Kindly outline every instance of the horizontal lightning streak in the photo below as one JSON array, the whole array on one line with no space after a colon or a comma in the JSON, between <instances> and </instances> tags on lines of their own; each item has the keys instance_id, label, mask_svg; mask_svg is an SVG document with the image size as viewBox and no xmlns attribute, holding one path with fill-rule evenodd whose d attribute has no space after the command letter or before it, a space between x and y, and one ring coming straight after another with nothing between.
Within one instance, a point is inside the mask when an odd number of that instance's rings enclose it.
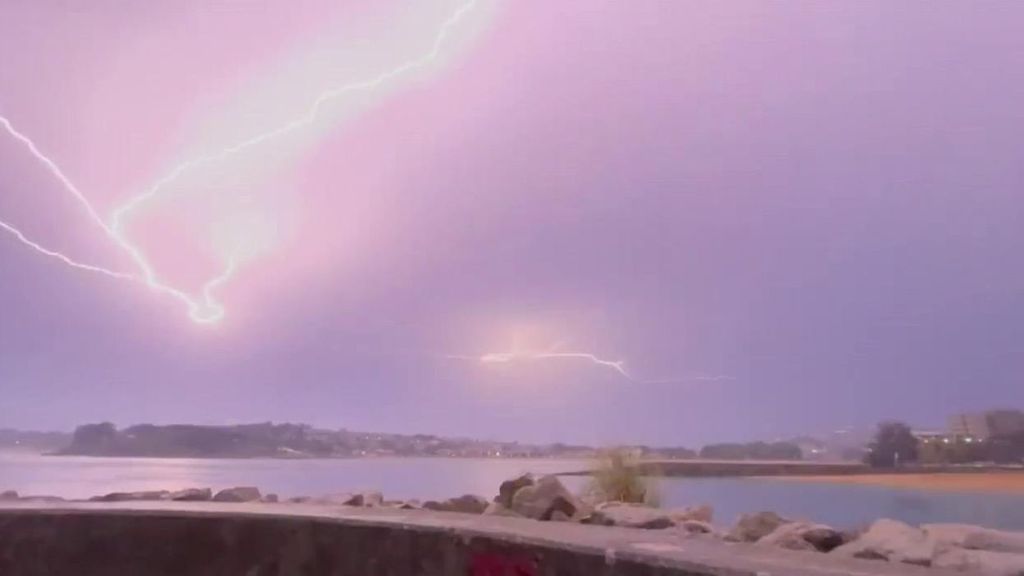
<instances>
[{"instance_id":1,"label":"horizontal lightning streak","mask_svg":"<svg viewBox=\"0 0 1024 576\"><path fill-rule=\"evenodd\" d=\"M20 230L0 220L0 226L23 244L44 255L57 259L74 268L100 273L115 278L144 282L151 290L171 296L181 301L187 306L190 318L197 323L214 323L224 317L225 309L213 296L214 290L225 284L233 277L239 266L238 258L232 257L219 274L206 282L201 289L202 300L197 300L186 292L160 281L142 250L128 239L123 230L126 217L155 196L165 187L194 169L221 161L245 150L315 123L324 105L351 93L372 91L388 82L415 70L425 67L437 59L451 31L467 13L477 4L477 0L469 0L451 14L442 24L429 52L370 79L349 84L321 93L305 113L280 127L257 135L212 154L183 162L149 188L114 209L108 223L53 160L41 152L32 140L16 129L7 118L0 116L0 124L58 179L64 187L84 208L91 219L123 250L127 253L140 271L141 276L122 273L78 262L64 254L48 249L26 237Z\"/></svg>"},{"instance_id":2,"label":"horizontal lightning streak","mask_svg":"<svg viewBox=\"0 0 1024 576\"><path fill-rule=\"evenodd\" d=\"M477 362L482 365L508 364L521 361L556 360L584 360L599 367L611 369L629 381L640 384L663 384L689 381L718 382L736 380L732 377L723 375L693 374L680 377L661 379L638 379L625 369L625 361L619 360L615 361L602 358L592 353L576 351L562 352L557 351L561 344L559 343L542 352L530 351L490 352L478 356L449 354L444 358L459 360L468 360Z\"/></svg>"},{"instance_id":3,"label":"horizontal lightning streak","mask_svg":"<svg viewBox=\"0 0 1024 576\"><path fill-rule=\"evenodd\" d=\"M593 354L584 352L553 352L531 353L509 352L483 354L478 360L483 364L509 363L518 360L570 359L579 359L586 360L596 365L612 369L627 379L634 382L634 378L624 369L624 361L614 361L602 359Z\"/></svg>"}]
</instances>

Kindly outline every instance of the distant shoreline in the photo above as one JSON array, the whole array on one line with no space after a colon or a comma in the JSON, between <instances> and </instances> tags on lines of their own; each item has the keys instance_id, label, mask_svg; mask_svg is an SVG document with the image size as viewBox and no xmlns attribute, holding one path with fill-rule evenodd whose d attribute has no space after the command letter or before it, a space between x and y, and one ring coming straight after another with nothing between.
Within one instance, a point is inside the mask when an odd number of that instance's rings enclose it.
<instances>
[{"instance_id":1,"label":"distant shoreline","mask_svg":"<svg viewBox=\"0 0 1024 576\"><path fill-rule=\"evenodd\" d=\"M169 455L147 454L93 454L58 452L43 453L28 451L0 451L0 456L8 455L21 456L38 456L50 458L68 457L75 458L94 458L129 459L136 458L153 459L216 460L264 460L287 461L330 460L386 460L409 459L437 459L515 461L519 460L582 461L590 461L593 457L577 456L507 456L457 455L414 455L320 456L309 455L299 456L251 455Z\"/></svg>"},{"instance_id":2,"label":"distant shoreline","mask_svg":"<svg viewBox=\"0 0 1024 576\"><path fill-rule=\"evenodd\" d=\"M1004 471L960 472L887 473L876 474L783 476L775 477L780 480L800 482L855 485L910 489L927 491L1008 494L1024 494L1024 471Z\"/></svg>"}]
</instances>

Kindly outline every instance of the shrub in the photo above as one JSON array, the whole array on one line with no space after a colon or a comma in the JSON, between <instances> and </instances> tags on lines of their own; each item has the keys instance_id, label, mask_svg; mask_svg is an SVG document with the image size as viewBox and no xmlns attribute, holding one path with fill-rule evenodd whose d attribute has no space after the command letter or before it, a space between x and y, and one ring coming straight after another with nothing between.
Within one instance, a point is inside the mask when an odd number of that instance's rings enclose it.
<instances>
[{"instance_id":1,"label":"shrub","mask_svg":"<svg viewBox=\"0 0 1024 576\"><path fill-rule=\"evenodd\" d=\"M617 501L631 503L657 505L658 499L650 478L643 475L638 458L633 455L631 451L623 448L617 448L604 451L599 456L593 475L593 479L589 490L591 499L597 502Z\"/></svg>"}]
</instances>

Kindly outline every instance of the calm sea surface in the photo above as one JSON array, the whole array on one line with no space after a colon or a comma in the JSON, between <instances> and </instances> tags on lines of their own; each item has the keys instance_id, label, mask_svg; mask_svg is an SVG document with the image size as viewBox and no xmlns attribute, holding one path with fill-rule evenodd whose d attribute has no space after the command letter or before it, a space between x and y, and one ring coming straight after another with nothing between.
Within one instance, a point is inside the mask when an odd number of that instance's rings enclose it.
<instances>
[{"instance_id":1,"label":"calm sea surface","mask_svg":"<svg viewBox=\"0 0 1024 576\"><path fill-rule=\"evenodd\" d=\"M388 499L439 499L473 492L491 498L502 481L521 472L554 473L587 468L587 462L556 460L448 459L443 458L311 460L241 460L60 457L25 455L0 455L0 490L14 489L25 495L38 494L80 499L107 492L202 487L222 488L238 485L256 485L265 493L274 492L284 497L370 489L381 490ZM867 486L805 483L765 479L726 478L704 479L673 478L659 480L658 487L664 505L671 507L708 503L715 507L715 523L730 524L740 513L770 509L788 517L807 518L843 527L854 527L884 516L917 524L929 522L963 522L1024 531L1024 499L1019 495L934 492ZM564 477L564 481L572 490L583 488L586 478Z\"/></svg>"}]
</instances>

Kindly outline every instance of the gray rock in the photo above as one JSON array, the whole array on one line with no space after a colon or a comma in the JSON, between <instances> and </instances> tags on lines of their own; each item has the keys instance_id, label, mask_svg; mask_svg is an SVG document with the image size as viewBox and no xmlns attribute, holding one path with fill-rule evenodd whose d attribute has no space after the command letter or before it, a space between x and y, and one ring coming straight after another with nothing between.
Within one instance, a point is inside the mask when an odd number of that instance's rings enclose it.
<instances>
[{"instance_id":1,"label":"gray rock","mask_svg":"<svg viewBox=\"0 0 1024 576\"><path fill-rule=\"evenodd\" d=\"M108 502L135 501L151 501L167 499L170 493L164 489L157 491L121 492L109 493L105 495L92 497L89 501Z\"/></svg>"},{"instance_id":2,"label":"gray rock","mask_svg":"<svg viewBox=\"0 0 1024 576\"><path fill-rule=\"evenodd\" d=\"M973 550L953 547L936 554L931 566L938 568L945 568L987 576L1019 576L1024 575L1024 554L983 550Z\"/></svg>"},{"instance_id":3,"label":"gray rock","mask_svg":"<svg viewBox=\"0 0 1024 576\"><path fill-rule=\"evenodd\" d=\"M507 480L502 483L499 488L499 494L494 500L506 508L511 508L514 495L518 490L527 486L531 486L535 484L535 480L532 474L527 473L512 479Z\"/></svg>"},{"instance_id":4,"label":"gray rock","mask_svg":"<svg viewBox=\"0 0 1024 576\"><path fill-rule=\"evenodd\" d=\"M713 508L709 505L698 505L700 506L669 510L667 515L678 524L686 521L693 520L710 524L713 520Z\"/></svg>"},{"instance_id":5,"label":"gray rock","mask_svg":"<svg viewBox=\"0 0 1024 576\"><path fill-rule=\"evenodd\" d=\"M826 525L817 524L808 529L803 532L803 538L814 546L817 551L824 552L829 552L851 540L849 535Z\"/></svg>"},{"instance_id":6,"label":"gray rock","mask_svg":"<svg viewBox=\"0 0 1024 576\"><path fill-rule=\"evenodd\" d=\"M271 493L265 495L261 498L261 502L268 503L275 503L279 502L279 498L277 494Z\"/></svg>"},{"instance_id":7,"label":"gray rock","mask_svg":"<svg viewBox=\"0 0 1024 576\"><path fill-rule=\"evenodd\" d=\"M691 534L714 534L714 527L709 523L698 520L684 520L676 525L685 532Z\"/></svg>"},{"instance_id":8,"label":"gray rock","mask_svg":"<svg viewBox=\"0 0 1024 576\"><path fill-rule=\"evenodd\" d=\"M603 517L601 521L591 523L632 528L653 529L663 529L675 526L675 522L671 519L665 511L659 509L641 505L616 502L609 502L597 506L591 517L598 516Z\"/></svg>"},{"instance_id":9,"label":"gray rock","mask_svg":"<svg viewBox=\"0 0 1024 576\"><path fill-rule=\"evenodd\" d=\"M855 540L834 549L831 553L838 556L868 559L881 559L897 562L929 566L937 551L937 541L928 538L924 531L901 522L888 519L882 519L873 523L868 530Z\"/></svg>"},{"instance_id":10,"label":"gray rock","mask_svg":"<svg viewBox=\"0 0 1024 576\"><path fill-rule=\"evenodd\" d=\"M259 489L255 487L246 486L225 489L220 491L213 497L213 501L220 502L250 502L259 500L261 496Z\"/></svg>"},{"instance_id":11,"label":"gray rock","mask_svg":"<svg viewBox=\"0 0 1024 576\"><path fill-rule=\"evenodd\" d=\"M773 532L780 526L790 521L771 511L763 511L755 513L742 515L737 523L728 534L727 538L731 540L742 542L755 542Z\"/></svg>"},{"instance_id":12,"label":"gray rock","mask_svg":"<svg viewBox=\"0 0 1024 576\"><path fill-rule=\"evenodd\" d=\"M354 494L350 493L335 493L314 497L306 497L306 496L290 499L290 501L305 503L310 503L324 505L351 505L350 502L353 502Z\"/></svg>"},{"instance_id":13,"label":"gray rock","mask_svg":"<svg viewBox=\"0 0 1024 576\"><path fill-rule=\"evenodd\" d=\"M597 510L592 510L580 519L581 524L585 524L601 526L613 526L614 522L608 516Z\"/></svg>"},{"instance_id":14,"label":"gray rock","mask_svg":"<svg viewBox=\"0 0 1024 576\"><path fill-rule=\"evenodd\" d=\"M573 522L573 519L564 513L560 510L553 511L551 516L550 521L555 522Z\"/></svg>"},{"instance_id":15,"label":"gray rock","mask_svg":"<svg viewBox=\"0 0 1024 576\"><path fill-rule=\"evenodd\" d=\"M382 493L377 491L368 491L354 494L346 501L342 502L343 505L361 507L378 507L382 505L383 501Z\"/></svg>"},{"instance_id":16,"label":"gray rock","mask_svg":"<svg viewBox=\"0 0 1024 576\"><path fill-rule=\"evenodd\" d=\"M756 543L792 550L811 550L823 552L828 552L844 544L843 534L829 526L807 522L791 522L780 526L771 533L759 539Z\"/></svg>"},{"instance_id":17,"label":"gray rock","mask_svg":"<svg viewBox=\"0 0 1024 576\"><path fill-rule=\"evenodd\" d=\"M549 520L556 509L569 517L574 517L583 506L577 500L553 474L541 478L532 485L525 486L517 490L513 496L510 508L520 515L539 520Z\"/></svg>"},{"instance_id":18,"label":"gray rock","mask_svg":"<svg viewBox=\"0 0 1024 576\"><path fill-rule=\"evenodd\" d=\"M13 490L9 490L0 492L0 501L7 500L17 500L19 497L18 492Z\"/></svg>"},{"instance_id":19,"label":"gray rock","mask_svg":"<svg viewBox=\"0 0 1024 576\"><path fill-rule=\"evenodd\" d=\"M803 538L803 531L811 526L809 523L801 522L793 522L781 525L769 534L759 538L756 542L758 546L771 546L790 550L809 551L815 551L815 546Z\"/></svg>"},{"instance_id":20,"label":"gray rock","mask_svg":"<svg viewBox=\"0 0 1024 576\"><path fill-rule=\"evenodd\" d=\"M1024 532L1017 532L1003 531L971 525L961 524L927 524L920 526L927 536L941 545L949 545L969 549L1024 554Z\"/></svg>"},{"instance_id":21,"label":"gray rock","mask_svg":"<svg viewBox=\"0 0 1024 576\"><path fill-rule=\"evenodd\" d=\"M307 496L297 496L295 497L291 497L286 500L286 502L291 503L303 504L308 503L312 503L314 500L314 498Z\"/></svg>"},{"instance_id":22,"label":"gray rock","mask_svg":"<svg viewBox=\"0 0 1024 576\"><path fill-rule=\"evenodd\" d=\"M170 500L177 501L208 501L212 499L212 490L209 488L189 488L170 493L168 497Z\"/></svg>"},{"instance_id":23,"label":"gray rock","mask_svg":"<svg viewBox=\"0 0 1024 576\"><path fill-rule=\"evenodd\" d=\"M422 509L422 505L419 501L414 499L398 503L396 507L400 509L407 510L415 510Z\"/></svg>"},{"instance_id":24,"label":"gray rock","mask_svg":"<svg viewBox=\"0 0 1024 576\"><path fill-rule=\"evenodd\" d=\"M473 514L483 514L488 507L488 502L484 497L468 494L456 498L452 498L441 502L433 501L428 501L423 504L424 509L439 511L464 513Z\"/></svg>"},{"instance_id":25,"label":"gray rock","mask_svg":"<svg viewBox=\"0 0 1024 576\"><path fill-rule=\"evenodd\" d=\"M379 492L371 491L366 492L350 493L336 493L320 496L315 498L301 497L301 499L291 498L289 502L297 502L312 503L324 505L335 505L359 507L378 507L383 505L383 495Z\"/></svg>"},{"instance_id":26,"label":"gray rock","mask_svg":"<svg viewBox=\"0 0 1024 576\"><path fill-rule=\"evenodd\" d=\"M499 502L495 501L488 504L487 508L483 511L483 515L503 516L510 517L522 517L522 516L503 505Z\"/></svg>"}]
</instances>

